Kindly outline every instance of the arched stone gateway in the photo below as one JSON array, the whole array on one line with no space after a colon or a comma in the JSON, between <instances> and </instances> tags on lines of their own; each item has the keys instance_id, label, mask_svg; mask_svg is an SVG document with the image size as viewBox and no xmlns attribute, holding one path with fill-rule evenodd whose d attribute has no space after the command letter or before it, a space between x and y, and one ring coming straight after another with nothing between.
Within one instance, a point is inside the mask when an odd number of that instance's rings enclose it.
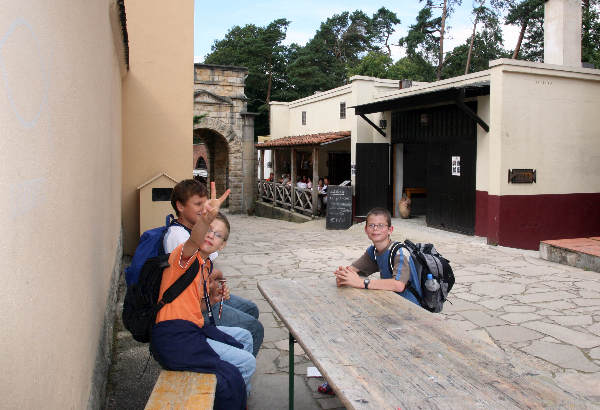
<instances>
[{"instance_id":1,"label":"arched stone gateway","mask_svg":"<svg viewBox=\"0 0 600 410\"><path fill-rule=\"evenodd\" d=\"M254 114L246 111L247 99L244 93L244 82L248 72L246 68L241 67L195 64L194 93L194 154L193 163L195 167L201 157L205 159L209 181L215 181L218 195L228 188L232 190L228 202L230 212L245 212L253 208L256 191L255 178Z\"/></svg>"}]
</instances>

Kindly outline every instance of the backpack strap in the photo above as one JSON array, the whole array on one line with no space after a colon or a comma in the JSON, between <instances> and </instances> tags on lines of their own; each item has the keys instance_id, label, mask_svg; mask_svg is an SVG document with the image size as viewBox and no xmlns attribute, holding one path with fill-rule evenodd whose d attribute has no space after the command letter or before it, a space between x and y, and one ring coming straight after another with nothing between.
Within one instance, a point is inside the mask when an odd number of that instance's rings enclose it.
<instances>
[{"instance_id":1,"label":"backpack strap","mask_svg":"<svg viewBox=\"0 0 600 410\"><path fill-rule=\"evenodd\" d=\"M158 303L157 313L165 304L170 303L178 297L193 281L198 273L200 265L196 257L191 266L187 269L185 273L178 278L163 294L163 296Z\"/></svg>"}]
</instances>

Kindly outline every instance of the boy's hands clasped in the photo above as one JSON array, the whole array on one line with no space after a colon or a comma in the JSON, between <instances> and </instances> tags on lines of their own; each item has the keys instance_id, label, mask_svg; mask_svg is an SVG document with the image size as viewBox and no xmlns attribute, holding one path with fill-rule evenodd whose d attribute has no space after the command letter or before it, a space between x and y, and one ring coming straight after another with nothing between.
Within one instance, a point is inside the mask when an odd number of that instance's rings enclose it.
<instances>
[{"instance_id":1,"label":"boy's hands clasped","mask_svg":"<svg viewBox=\"0 0 600 410\"><path fill-rule=\"evenodd\" d=\"M364 281L360 277L356 271L352 266L348 266L344 267L343 266L339 266L334 273L336 277L336 283L338 287L343 286L349 286L357 288L364 288Z\"/></svg>"}]
</instances>

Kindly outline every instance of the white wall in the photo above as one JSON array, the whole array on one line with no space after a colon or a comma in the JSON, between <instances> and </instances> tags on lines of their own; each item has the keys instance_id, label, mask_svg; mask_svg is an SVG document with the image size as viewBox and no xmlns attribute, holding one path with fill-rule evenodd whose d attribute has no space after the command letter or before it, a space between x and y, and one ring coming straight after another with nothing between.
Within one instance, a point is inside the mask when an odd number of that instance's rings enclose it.
<instances>
[{"instance_id":1,"label":"white wall","mask_svg":"<svg viewBox=\"0 0 600 410\"><path fill-rule=\"evenodd\" d=\"M64 0L36 2L3 1L0 16L0 196L0 213L5 219L0 237L2 297L0 301L2 328L0 335L0 395L3 409L86 409L90 395L92 377L114 265L120 258L118 247L121 224L121 82L119 60L109 18L109 1L77 2Z\"/></svg>"},{"instance_id":2,"label":"white wall","mask_svg":"<svg viewBox=\"0 0 600 410\"><path fill-rule=\"evenodd\" d=\"M500 59L492 69L492 92L496 92L491 104L492 125L496 127L490 141L496 141L490 148L490 155L494 160L494 175L490 170L490 194L513 195L558 194L600 192L600 122L597 117L600 110L600 70L564 67L538 63L515 62ZM537 170L537 184L508 184L507 171L513 168L532 168ZM499 82L494 85L495 78Z\"/></svg>"}]
</instances>

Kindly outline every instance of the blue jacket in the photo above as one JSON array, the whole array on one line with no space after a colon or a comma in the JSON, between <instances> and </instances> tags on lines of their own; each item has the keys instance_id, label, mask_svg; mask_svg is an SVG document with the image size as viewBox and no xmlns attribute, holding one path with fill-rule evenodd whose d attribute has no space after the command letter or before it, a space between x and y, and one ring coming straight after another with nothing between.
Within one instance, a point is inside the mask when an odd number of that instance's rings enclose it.
<instances>
[{"instance_id":1,"label":"blue jacket","mask_svg":"<svg viewBox=\"0 0 600 410\"><path fill-rule=\"evenodd\" d=\"M389 266L389 256L390 248L389 246L383 254L376 256L375 253L375 246L373 244L366 250L371 259L378 264L381 279L394 279L399 280L401 274L400 270L403 265L404 255L401 248L399 249L397 254L400 258L398 266L398 272L394 275ZM413 284L413 286L418 293L421 289L414 264L409 254L410 280ZM402 292L395 292L408 300L420 306L418 300L412 292L407 288Z\"/></svg>"}]
</instances>

